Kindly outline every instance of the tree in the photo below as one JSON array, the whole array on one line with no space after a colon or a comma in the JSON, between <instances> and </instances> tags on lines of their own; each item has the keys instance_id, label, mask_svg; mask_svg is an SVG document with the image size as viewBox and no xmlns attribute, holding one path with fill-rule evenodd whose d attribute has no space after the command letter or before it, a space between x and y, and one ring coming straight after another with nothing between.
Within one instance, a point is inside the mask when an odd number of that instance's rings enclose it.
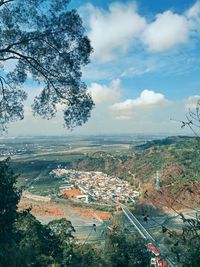
<instances>
[{"instance_id":1,"label":"tree","mask_svg":"<svg viewBox=\"0 0 200 267\"><path fill-rule=\"evenodd\" d=\"M14 254L15 250L14 237L13 225L17 217L17 205L20 198L20 193L16 187L15 188L16 180L17 176L14 174L9 165L9 159L4 160L0 162L0 263L4 266L10 266L10 260L13 260L7 255Z\"/></svg>"},{"instance_id":2,"label":"tree","mask_svg":"<svg viewBox=\"0 0 200 267\"><path fill-rule=\"evenodd\" d=\"M58 264L55 266L66 266L62 263L67 261L73 253L73 247L74 245L72 241L73 239L71 232L74 228L72 226L70 222L63 218L57 221L56 220L51 222L47 225L42 225L30 212L30 210L25 210L20 213L17 220L15 224L15 229L16 235L15 239L18 249L18 253L16 257L17 266L48 266L51 264Z\"/></svg>"},{"instance_id":3,"label":"tree","mask_svg":"<svg viewBox=\"0 0 200 267\"><path fill-rule=\"evenodd\" d=\"M18 252L16 259L17 264L12 266L58 266L62 267L66 266L81 267L81 266L100 267L105 266L104 262L105 262L100 253L100 250L89 245L85 244L80 245L75 242L71 233L75 230L72 225L72 223L63 218L59 220L52 221L47 225L42 225L30 212L26 210L20 213L15 225L16 233L16 242L18 246Z\"/></svg>"},{"instance_id":4,"label":"tree","mask_svg":"<svg viewBox=\"0 0 200 267\"><path fill-rule=\"evenodd\" d=\"M15 224L15 234L16 232L15 241L17 245L18 252L15 258L15 265L11 266L47 266L56 262L56 258L60 258L62 255L62 251L60 248L60 242L47 226L41 224L34 216L30 214L30 210L19 213L18 219Z\"/></svg>"},{"instance_id":5,"label":"tree","mask_svg":"<svg viewBox=\"0 0 200 267\"><path fill-rule=\"evenodd\" d=\"M0 244L2 244L7 240L8 242L10 236L12 232L12 226L17 216L17 210L16 212L18 202L20 198L20 193L16 187L15 186L17 176L15 175L14 174L9 165L9 159L7 159L3 161L0 161L0 200L1 198L0 205Z\"/></svg>"},{"instance_id":6,"label":"tree","mask_svg":"<svg viewBox=\"0 0 200 267\"><path fill-rule=\"evenodd\" d=\"M183 266L188 266L195 267L199 266L200 262L200 238L195 238L197 239L191 240L193 241L189 243L191 244L187 244L186 248L183 255L184 255L183 260Z\"/></svg>"},{"instance_id":7,"label":"tree","mask_svg":"<svg viewBox=\"0 0 200 267\"><path fill-rule=\"evenodd\" d=\"M27 93L21 88L27 79L35 81L42 86L41 92L34 100L32 107L34 114L49 119L56 115L57 105L60 104L65 107L64 112L64 118L65 126L70 129L81 125L86 122L90 115L91 110L94 104L90 96L87 92L87 88L85 83L81 81L81 67L89 63L89 56L92 50L89 39L85 36L82 21L76 10L68 10L69 0L6 0L0 0L0 93L1 97L0 102L0 123L2 130L7 129L8 123L15 120L24 118L24 109L23 102L27 97ZM7 64L14 65L14 69L8 72L4 69Z\"/></svg>"},{"instance_id":8,"label":"tree","mask_svg":"<svg viewBox=\"0 0 200 267\"><path fill-rule=\"evenodd\" d=\"M109 267L110 266L115 267L137 267L148 266L150 261L150 254L148 253L144 243L142 239L136 234L134 234L128 233L128 235L124 233L120 230L118 226L108 233L108 238L106 246L107 246L106 253L106 255L110 263Z\"/></svg>"},{"instance_id":9,"label":"tree","mask_svg":"<svg viewBox=\"0 0 200 267\"><path fill-rule=\"evenodd\" d=\"M91 267L109 267L113 265L109 265L107 261L106 254L97 246L89 244L79 245L77 244L73 246L73 253L70 258L67 258L65 259L64 266L79 267L86 267L84 266Z\"/></svg>"},{"instance_id":10,"label":"tree","mask_svg":"<svg viewBox=\"0 0 200 267\"><path fill-rule=\"evenodd\" d=\"M64 244L70 240L72 237L73 239L72 232L75 232L75 230L70 221L68 221L64 218L62 218L58 220L54 220L50 222L49 222L48 226L55 235L59 237L59 238L62 242Z\"/></svg>"},{"instance_id":11,"label":"tree","mask_svg":"<svg viewBox=\"0 0 200 267\"><path fill-rule=\"evenodd\" d=\"M183 233L184 241L187 241L186 252L184 256L184 262L185 266L198 266L200 263L200 215L196 213L196 219L186 219L182 214L182 218L183 222L187 225L183 228ZM193 110L189 109L188 113L186 116L186 120L187 118L186 124L197 138L197 147L196 152L199 157L200 149L200 99L198 99L196 106Z\"/></svg>"}]
</instances>

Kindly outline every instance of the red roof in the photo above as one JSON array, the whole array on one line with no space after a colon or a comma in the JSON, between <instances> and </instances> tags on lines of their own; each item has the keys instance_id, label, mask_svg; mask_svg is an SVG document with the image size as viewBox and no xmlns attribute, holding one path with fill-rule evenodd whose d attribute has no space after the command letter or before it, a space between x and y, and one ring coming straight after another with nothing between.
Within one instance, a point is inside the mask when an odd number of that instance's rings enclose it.
<instances>
[{"instance_id":1,"label":"red roof","mask_svg":"<svg viewBox=\"0 0 200 267\"><path fill-rule=\"evenodd\" d=\"M152 253L156 256L160 255L159 254L159 251L158 250L153 243L148 243L147 246L149 250L151 250Z\"/></svg>"},{"instance_id":2,"label":"red roof","mask_svg":"<svg viewBox=\"0 0 200 267\"><path fill-rule=\"evenodd\" d=\"M167 264L165 260L158 258L157 259L158 267L167 267Z\"/></svg>"}]
</instances>

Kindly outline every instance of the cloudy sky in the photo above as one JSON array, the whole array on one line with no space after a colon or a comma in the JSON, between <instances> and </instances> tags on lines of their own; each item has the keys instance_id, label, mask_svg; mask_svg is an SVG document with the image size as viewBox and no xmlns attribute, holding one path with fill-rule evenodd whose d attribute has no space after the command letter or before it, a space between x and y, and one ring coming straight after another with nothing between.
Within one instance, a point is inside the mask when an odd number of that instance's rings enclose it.
<instances>
[{"instance_id":1,"label":"cloudy sky","mask_svg":"<svg viewBox=\"0 0 200 267\"><path fill-rule=\"evenodd\" d=\"M77 8L85 26L94 51L91 57L91 63L83 69L83 79L87 83L89 91L92 95L97 108L93 110L91 119L83 127L75 129L72 133L77 134L132 133L166 133L170 134L185 133L180 128L180 124L171 119L183 120L188 108L194 107L200 93L200 1L186 0L154 0L120 1L96 0L88 2L81 0L72 0L71 7ZM50 121L45 121L38 118L33 118L29 106L29 100L40 90L29 84L30 98L26 105L26 116L24 121L16 122L10 127L9 134L14 135L29 134L72 134L63 127L63 119L60 113Z\"/></svg>"}]
</instances>

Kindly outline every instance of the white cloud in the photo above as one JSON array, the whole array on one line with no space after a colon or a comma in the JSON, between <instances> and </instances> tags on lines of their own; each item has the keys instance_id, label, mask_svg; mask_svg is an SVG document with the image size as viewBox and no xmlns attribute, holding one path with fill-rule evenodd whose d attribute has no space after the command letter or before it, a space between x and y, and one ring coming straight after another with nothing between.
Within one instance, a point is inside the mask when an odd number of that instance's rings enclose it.
<instances>
[{"instance_id":1,"label":"white cloud","mask_svg":"<svg viewBox=\"0 0 200 267\"><path fill-rule=\"evenodd\" d=\"M127 115L117 115L112 118L115 120L120 120L124 121L132 119L131 118L131 116Z\"/></svg>"},{"instance_id":2,"label":"white cloud","mask_svg":"<svg viewBox=\"0 0 200 267\"><path fill-rule=\"evenodd\" d=\"M190 96L187 100L186 106L185 104L186 109L195 109L197 105L197 102L200 101L200 95L192 95L194 96Z\"/></svg>"},{"instance_id":3,"label":"white cloud","mask_svg":"<svg viewBox=\"0 0 200 267\"><path fill-rule=\"evenodd\" d=\"M193 36L198 36L200 31L200 1L197 1L191 8L187 10L186 14L185 14L188 19L190 22L192 31L190 32L193 33Z\"/></svg>"},{"instance_id":4,"label":"white cloud","mask_svg":"<svg viewBox=\"0 0 200 267\"><path fill-rule=\"evenodd\" d=\"M93 56L103 61L108 61L114 59L116 50L122 52L126 52L130 45L132 45L134 38L139 35L146 25L145 19L138 14L136 10L135 4L131 3L127 4L117 3L113 3L109 6L109 10L107 11L96 8L90 4L88 7L89 15L89 24L90 30L88 35L91 40L91 43L94 49Z\"/></svg>"},{"instance_id":5,"label":"white cloud","mask_svg":"<svg viewBox=\"0 0 200 267\"><path fill-rule=\"evenodd\" d=\"M188 18L192 18L197 17L200 15L200 1L197 1L192 7L187 10L186 15Z\"/></svg>"},{"instance_id":6,"label":"white cloud","mask_svg":"<svg viewBox=\"0 0 200 267\"><path fill-rule=\"evenodd\" d=\"M154 65L147 67L131 67L127 69L128 70L122 72L120 75L120 77L133 77L142 75L148 73L153 72L156 68L156 66Z\"/></svg>"},{"instance_id":7,"label":"white cloud","mask_svg":"<svg viewBox=\"0 0 200 267\"><path fill-rule=\"evenodd\" d=\"M149 50L159 52L164 51L173 47L176 45L183 43L187 41L189 37L190 27L190 23L187 19L187 18L181 15L176 14L170 11L166 11L166 12L157 15L155 21L154 21L147 26L144 32L142 37L142 41L146 44Z\"/></svg>"},{"instance_id":8,"label":"white cloud","mask_svg":"<svg viewBox=\"0 0 200 267\"><path fill-rule=\"evenodd\" d=\"M91 95L93 99L96 104L104 102L113 102L118 100L120 96L120 81L121 80L117 79L111 82L109 86L103 85L96 83L92 83L91 86L88 87L88 91Z\"/></svg>"},{"instance_id":9,"label":"white cloud","mask_svg":"<svg viewBox=\"0 0 200 267\"><path fill-rule=\"evenodd\" d=\"M139 14L135 2L123 3L115 2L110 5L107 10L96 7L91 4L87 4L81 11L83 17L89 28L88 36L94 49L93 58L99 59L102 62L112 61L124 53L125 54L129 48L138 47L137 44L144 45L147 47L149 51L158 52L162 52L170 49L180 44L186 43L194 34L198 30L200 21L200 1L197 1L193 6L181 14L176 13L170 10L164 12L156 15L152 21L147 22L147 19Z\"/></svg>"},{"instance_id":10,"label":"white cloud","mask_svg":"<svg viewBox=\"0 0 200 267\"><path fill-rule=\"evenodd\" d=\"M143 90L138 98L134 99L128 99L122 102L116 103L112 105L111 109L114 111L128 112L132 111L135 107L141 107L154 106L161 105L168 102L163 94L157 93L151 90L144 89L146 90Z\"/></svg>"}]
</instances>

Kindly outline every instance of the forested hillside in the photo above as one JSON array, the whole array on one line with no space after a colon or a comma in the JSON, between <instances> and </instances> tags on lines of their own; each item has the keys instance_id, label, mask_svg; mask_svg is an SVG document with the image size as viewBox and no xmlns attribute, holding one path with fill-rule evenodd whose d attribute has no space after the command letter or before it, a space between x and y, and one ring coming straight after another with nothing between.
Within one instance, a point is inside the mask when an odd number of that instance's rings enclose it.
<instances>
[{"instance_id":1,"label":"forested hillside","mask_svg":"<svg viewBox=\"0 0 200 267\"><path fill-rule=\"evenodd\" d=\"M195 196L199 193L200 173L200 152L198 140L192 137L169 137L162 140L151 141L139 146L133 146L127 154L110 154L103 152L98 152L88 155L84 158L74 163L72 167L77 169L91 171L102 171L108 174L117 176L121 178L129 181L138 188L139 187L142 193L148 191L153 192L155 188L155 183L156 173L158 170L163 190L167 191L167 194L175 194L181 192L185 187L190 194L194 191Z\"/></svg>"}]
</instances>

